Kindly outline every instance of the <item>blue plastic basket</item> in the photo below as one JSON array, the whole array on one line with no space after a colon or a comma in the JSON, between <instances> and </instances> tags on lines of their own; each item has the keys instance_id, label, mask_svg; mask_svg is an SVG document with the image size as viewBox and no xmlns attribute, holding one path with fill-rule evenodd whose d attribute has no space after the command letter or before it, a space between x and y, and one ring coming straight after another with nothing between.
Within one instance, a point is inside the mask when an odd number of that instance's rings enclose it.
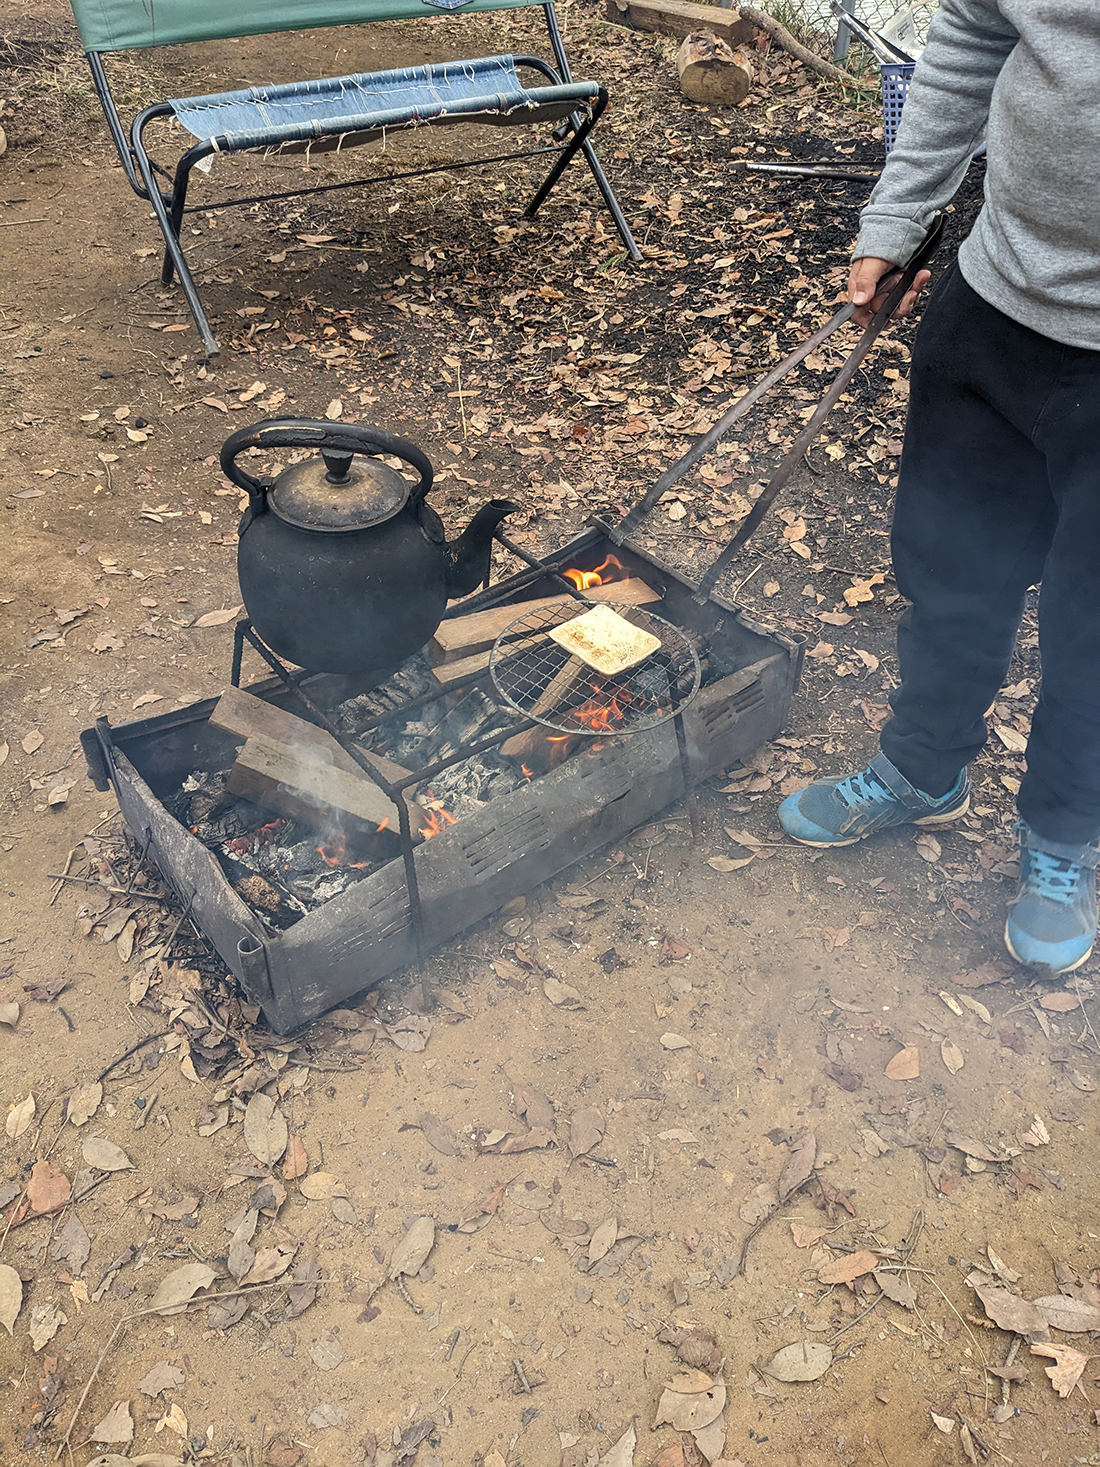
<instances>
[{"instance_id":1,"label":"blue plastic basket","mask_svg":"<svg viewBox=\"0 0 1100 1467\"><path fill-rule=\"evenodd\" d=\"M905 101L909 92L915 68L915 63L884 64L880 65L885 149L887 155L894 149Z\"/></svg>"}]
</instances>

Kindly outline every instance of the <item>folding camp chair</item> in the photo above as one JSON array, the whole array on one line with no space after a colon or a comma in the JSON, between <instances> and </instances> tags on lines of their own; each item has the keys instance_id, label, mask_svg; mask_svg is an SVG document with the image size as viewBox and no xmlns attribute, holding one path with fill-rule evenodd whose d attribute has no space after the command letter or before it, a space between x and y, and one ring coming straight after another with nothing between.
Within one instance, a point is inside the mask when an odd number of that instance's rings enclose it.
<instances>
[{"instance_id":1,"label":"folding camp chair","mask_svg":"<svg viewBox=\"0 0 1100 1467\"><path fill-rule=\"evenodd\" d=\"M553 166L525 210L528 218L536 212L575 154L582 153L632 260L642 258L625 218L588 137L609 99L600 83L573 80L552 2L541 4L557 69L537 57L505 55L284 84L162 102L145 108L134 118L127 135L110 90L102 58L104 53L331 25L426 17L432 8L481 12L523 7L538 0L266 0L238 5L212 0L71 0L93 78L122 165L133 191L149 202L166 241L162 280L168 285L176 273L208 354L219 350L180 243L181 220L191 211L262 202L543 154L555 154ZM208 169L214 153L330 150L379 139L400 128L463 122L556 124L550 142L520 151L303 189L188 206L186 200L192 169ZM172 116L197 139L169 173L149 156L143 134L151 121ZM535 84L526 88L517 73L523 67L539 74Z\"/></svg>"}]
</instances>

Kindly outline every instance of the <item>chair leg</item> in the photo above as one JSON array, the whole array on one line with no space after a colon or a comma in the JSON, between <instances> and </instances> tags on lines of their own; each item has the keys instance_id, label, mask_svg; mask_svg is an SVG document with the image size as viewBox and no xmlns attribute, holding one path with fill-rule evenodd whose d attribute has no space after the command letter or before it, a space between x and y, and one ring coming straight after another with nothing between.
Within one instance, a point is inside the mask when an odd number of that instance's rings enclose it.
<instances>
[{"instance_id":1,"label":"chair leg","mask_svg":"<svg viewBox=\"0 0 1100 1467\"><path fill-rule=\"evenodd\" d=\"M605 91L601 88L598 100L587 121L577 114L571 116L573 135L572 142L561 150L553 167L525 210L525 217L533 217L577 152L582 152L631 259L637 262L643 258L616 197L596 156L588 136L606 107L608 99Z\"/></svg>"},{"instance_id":2,"label":"chair leg","mask_svg":"<svg viewBox=\"0 0 1100 1467\"><path fill-rule=\"evenodd\" d=\"M587 137L590 126L581 142L581 148L594 179L614 222L631 260L639 262L644 258L634 239L624 214ZM565 82L572 81L572 73L552 0L544 0L543 9L549 37L559 72ZM575 130L579 119L574 114L573 122ZM606 95L600 90L606 106Z\"/></svg>"},{"instance_id":3,"label":"chair leg","mask_svg":"<svg viewBox=\"0 0 1100 1467\"><path fill-rule=\"evenodd\" d=\"M181 287L208 356L218 354L219 348L199 297L195 283L181 246L178 231L186 189L186 171L181 192L179 174L171 197L167 202L156 181L150 160L139 137L133 137L134 150L139 171L148 193L149 200L165 241L166 251L162 279L167 283L171 281L173 270L178 276Z\"/></svg>"},{"instance_id":4,"label":"chair leg","mask_svg":"<svg viewBox=\"0 0 1100 1467\"><path fill-rule=\"evenodd\" d=\"M582 151L607 208L611 215L629 256L634 262L640 262L643 258L641 251L636 242L617 198L597 158L591 142L586 139L582 144Z\"/></svg>"},{"instance_id":5,"label":"chair leg","mask_svg":"<svg viewBox=\"0 0 1100 1467\"><path fill-rule=\"evenodd\" d=\"M170 225L178 247L189 178L189 171L178 167L173 186L173 191L167 212ZM171 251L166 246L162 267L161 281L165 285L171 285L175 272L175 266Z\"/></svg>"}]
</instances>

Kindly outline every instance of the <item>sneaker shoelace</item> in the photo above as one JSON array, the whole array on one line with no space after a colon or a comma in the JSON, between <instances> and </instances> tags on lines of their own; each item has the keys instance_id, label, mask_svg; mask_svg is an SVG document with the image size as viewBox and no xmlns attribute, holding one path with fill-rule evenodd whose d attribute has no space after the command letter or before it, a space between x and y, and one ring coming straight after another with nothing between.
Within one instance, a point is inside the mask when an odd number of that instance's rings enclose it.
<instances>
[{"instance_id":1,"label":"sneaker shoelace","mask_svg":"<svg viewBox=\"0 0 1100 1467\"><path fill-rule=\"evenodd\" d=\"M1075 863L1063 858L1058 858L1041 851L1028 850L1029 862L1028 885L1037 891L1038 895L1054 902L1069 905L1074 899L1079 885L1081 868Z\"/></svg>"},{"instance_id":2,"label":"sneaker shoelace","mask_svg":"<svg viewBox=\"0 0 1100 1467\"><path fill-rule=\"evenodd\" d=\"M888 788L870 771L866 769L844 779L836 787L836 794L851 808L880 805L884 800L890 800L894 798Z\"/></svg>"}]
</instances>

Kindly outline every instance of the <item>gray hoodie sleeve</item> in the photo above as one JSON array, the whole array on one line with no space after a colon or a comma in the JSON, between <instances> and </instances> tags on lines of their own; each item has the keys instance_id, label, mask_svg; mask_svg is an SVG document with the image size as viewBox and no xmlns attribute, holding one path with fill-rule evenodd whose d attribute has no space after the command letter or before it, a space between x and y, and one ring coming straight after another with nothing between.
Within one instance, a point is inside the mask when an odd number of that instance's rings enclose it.
<instances>
[{"instance_id":1,"label":"gray hoodie sleeve","mask_svg":"<svg viewBox=\"0 0 1100 1467\"><path fill-rule=\"evenodd\" d=\"M959 187L973 152L983 138L992 91L1003 65L1020 38L1017 31L1004 18L994 0L941 0L905 104L897 143L863 212L854 258L875 257L904 264L922 240L935 212L948 202Z\"/></svg>"}]
</instances>

